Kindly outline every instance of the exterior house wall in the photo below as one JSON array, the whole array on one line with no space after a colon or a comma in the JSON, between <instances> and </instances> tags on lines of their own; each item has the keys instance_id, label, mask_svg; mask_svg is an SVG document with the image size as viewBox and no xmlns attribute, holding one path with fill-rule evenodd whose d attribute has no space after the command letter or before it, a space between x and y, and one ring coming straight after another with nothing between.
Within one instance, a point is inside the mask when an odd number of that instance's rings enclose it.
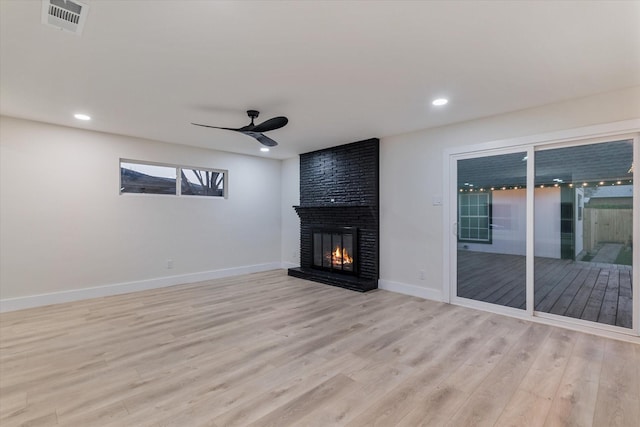
<instances>
[{"instance_id":1,"label":"exterior house wall","mask_svg":"<svg viewBox=\"0 0 640 427\"><path fill-rule=\"evenodd\" d=\"M519 189L517 190L498 190L492 192L492 196L493 213L491 222L492 224L492 240L491 244L462 242L458 242L458 249L466 249L471 251L506 254L521 255L525 255L526 245L526 190Z\"/></svg>"},{"instance_id":2,"label":"exterior house wall","mask_svg":"<svg viewBox=\"0 0 640 427\"><path fill-rule=\"evenodd\" d=\"M538 257L546 257L559 259L561 256L561 246L560 235L561 225L560 221L561 201L561 193L559 188L536 188L534 193L535 201L534 205L535 227L534 226L535 237L534 254Z\"/></svg>"},{"instance_id":3,"label":"exterior house wall","mask_svg":"<svg viewBox=\"0 0 640 427\"><path fill-rule=\"evenodd\" d=\"M458 249L464 249L472 251L516 255L526 255L526 189L512 189L510 190L497 190L492 192L493 216L492 244L486 244L462 242L458 242ZM556 188L536 188L535 193L535 213L536 217L535 238L535 256L555 258L560 258L560 190Z\"/></svg>"}]
</instances>

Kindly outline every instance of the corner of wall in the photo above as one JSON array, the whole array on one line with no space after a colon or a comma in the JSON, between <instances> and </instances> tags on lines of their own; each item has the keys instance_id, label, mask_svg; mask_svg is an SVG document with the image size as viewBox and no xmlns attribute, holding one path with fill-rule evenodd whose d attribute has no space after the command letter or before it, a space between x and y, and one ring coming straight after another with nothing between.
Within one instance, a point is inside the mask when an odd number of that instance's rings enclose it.
<instances>
[{"instance_id":1,"label":"corner of wall","mask_svg":"<svg viewBox=\"0 0 640 427\"><path fill-rule=\"evenodd\" d=\"M281 161L281 260L283 264L292 268L300 266L300 223L299 218L292 206L299 205L300 201L299 180L300 182L300 164L299 157L286 159Z\"/></svg>"},{"instance_id":2,"label":"corner of wall","mask_svg":"<svg viewBox=\"0 0 640 427\"><path fill-rule=\"evenodd\" d=\"M391 281L387 280L379 279L377 288L389 291L435 301L443 302L444 300L442 290L417 286L410 284Z\"/></svg>"}]
</instances>

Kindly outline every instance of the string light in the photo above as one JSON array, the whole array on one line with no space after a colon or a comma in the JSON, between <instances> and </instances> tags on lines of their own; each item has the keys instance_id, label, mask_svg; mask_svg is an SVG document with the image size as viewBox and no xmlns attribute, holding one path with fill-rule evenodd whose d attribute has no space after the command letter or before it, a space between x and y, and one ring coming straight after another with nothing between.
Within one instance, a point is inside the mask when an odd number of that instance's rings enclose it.
<instances>
[{"instance_id":1,"label":"string light","mask_svg":"<svg viewBox=\"0 0 640 427\"><path fill-rule=\"evenodd\" d=\"M590 187L594 189L604 186L626 185L630 185L633 183L633 179L626 180L592 181L585 181L581 183L567 183L558 179L554 179L549 182L539 183L533 187L536 188L584 188ZM468 183L460 184L459 192L482 192L482 193L499 190L527 190L527 185L519 185L482 187L475 187L474 184Z\"/></svg>"}]
</instances>

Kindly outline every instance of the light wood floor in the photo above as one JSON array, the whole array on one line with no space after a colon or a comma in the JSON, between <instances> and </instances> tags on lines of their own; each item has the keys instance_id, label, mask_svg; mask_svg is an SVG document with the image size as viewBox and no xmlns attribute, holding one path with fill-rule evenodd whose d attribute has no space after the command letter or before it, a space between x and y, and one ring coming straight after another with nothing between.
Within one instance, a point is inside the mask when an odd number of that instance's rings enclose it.
<instances>
[{"instance_id":1,"label":"light wood floor","mask_svg":"<svg viewBox=\"0 0 640 427\"><path fill-rule=\"evenodd\" d=\"M285 271L276 271L2 314L0 318L0 425L135 426L397 426L639 426L640 414L640 346L450 305L382 291L362 294L286 276Z\"/></svg>"}]
</instances>

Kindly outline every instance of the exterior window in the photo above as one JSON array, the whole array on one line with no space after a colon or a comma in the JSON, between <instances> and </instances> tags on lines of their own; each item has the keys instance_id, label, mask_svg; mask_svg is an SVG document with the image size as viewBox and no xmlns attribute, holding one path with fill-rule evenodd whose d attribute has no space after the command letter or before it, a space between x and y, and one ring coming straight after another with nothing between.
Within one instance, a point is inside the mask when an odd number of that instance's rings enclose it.
<instances>
[{"instance_id":1,"label":"exterior window","mask_svg":"<svg viewBox=\"0 0 640 427\"><path fill-rule=\"evenodd\" d=\"M490 227L491 219L491 197L490 193L466 193L458 195L459 199L458 216L458 240L463 241L481 243L491 243L491 231Z\"/></svg>"},{"instance_id":2,"label":"exterior window","mask_svg":"<svg viewBox=\"0 0 640 427\"><path fill-rule=\"evenodd\" d=\"M177 170L176 167L121 161L120 166L121 183L120 188L120 193L170 194L176 195Z\"/></svg>"},{"instance_id":3,"label":"exterior window","mask_svg":"<svg viewBox=\"0 0 640 427\"><path fill-rule=\"evenodd\" d=\"M181 194L186 195L213 196L224 197L224 171L192 169L181 168Z\"/></svg>"},{"instance_id":4,"label":"exterior window","mask_svg":"<svg viewBox=\"0 0 640 427\"><path fill-rule=\"evenodd\" d=\"M226 198L226 194L228 172L224 170L197 168L175 165L156 164L120 159L120 194L129 193L160 194L184 196L200 196Z\"/></svg>"}]
</instances>

